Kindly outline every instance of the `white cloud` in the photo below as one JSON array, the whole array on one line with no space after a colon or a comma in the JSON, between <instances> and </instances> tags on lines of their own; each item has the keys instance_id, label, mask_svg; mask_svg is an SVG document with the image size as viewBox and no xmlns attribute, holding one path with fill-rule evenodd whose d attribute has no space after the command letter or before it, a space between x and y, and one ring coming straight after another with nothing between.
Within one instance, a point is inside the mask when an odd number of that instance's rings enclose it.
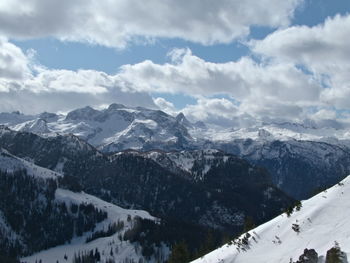
<instances>
[{"instance_id":1,"label":"white cloud","mask_svg":"<svg viewBox=\"0 0 350 263\"><path fill-rule=\"evenodd\" d=\"M153 102L151 97L147 94L138 93L132 94L123 92L117 88L113 88L111 87L109 91L105 93L96 95L92 93L62 92L53 92L55 91L37 93L27 89L12 89L7 92L0 92L0 112L8 112L18 110L25 113L39 113L44 111L55 112L61 111L63 112L88 105L97 107L102 105L114 103L114 102L121 103L132 106L141 106L153 108L156 107Z\"/></svg>"},{"instance_id":2,"label":"white cloud","mask_svg":"<svg viewBox=\"0 0 350 263\"><path fill-rule=\"evenodd\" d=\"M337 118L337 114L335 110L325 109L320 109L320 110L315 113L316 114L311 115L312 118L316 120L323 120L328 119L333 120Z\"/></svg>"},{"instance_id":3,"label":"white cloud","mask_svg":"<svg viewBox=\"0 0 350 263\"><path fill-rule=\"evenodd\" d=\"M0 78L12 79L13 80L23 79L30 74L29 63L27 56L23 53L21 49L14 45L10 43L4 38L0 37Z\"/></svg>"},{"instance_id":4,"label":"white cloud","mask_svg":"<svg viewBox=\"0 0 350 263\"><path fill-rule=\"evenodd\" d=\"M139 38L148 39L161 37L170 38L179 38L204 44L226 43L249 34L250 26L255 25L274 27L288 26L296 8L303 0L247 0L243 1L229 0L214 1L210 0L150 0L146 1L132 0L62 0L58 1L54 0L3 0L0 4L0 33L12 38L34 38L50 36L65 40L95 43L102 45L123 48L129 42Z\"/></svg>"},{"instance_id":5,"label":"white cloud","mask_svg":"<svg viewBox=\"0 0 350 263\"><path fill-rule=\"evenodd\" d=\"M270 34L263 41L254 41L251 43L254 52L262 54L282 60L292 61L296 63L301 63L309 66L313 69L321 69L326 70L328 65L335 63L338 64L340 63L348 65L350 58L348 41L348 37L350 33L350 15L344 16L338 15L332 18L329 18L322 24L313 27L303 26L293 26L282 30L278 30Z\"/></svg>"},{"instance_id":6,"label":"white cloud","mask_svg":"<svg viewBox=\"0 0 350 263\"><path fill-rule=\"evenodd\" d=\"M116 77L124 88L134 90L146 92L173 93L181 93L196 97L219 95L226 94L240 102L240 109L250 114L257 116L263 115L299 118L303 107L318 104L322 89L319 82L311 76L305 74L292 63L258 63L248 57L244 57L235 62L221 63L215 63L207 62L192 54L190 50L181 50L177 49L170 53L172 59L171 63L157 64L150 61L146 61L136 64L123 66Z\"/></svg>"},{"instance_id":7,"label":"white cloud","mask_svg":"<svg viewBox=\"0 0 350 263\"><path fill-rule=\"evenodd\" d=\"M161 97L156 97L158 98L154 98L153 100L156 106L161 110L171 115L176 115L177 113L177 111L173 103L172 103Z\"/></svg>"},{"instance_id":8,"label":"white cloud","mask_svg":"<svg viewBox=\"0 0 350 263\"><path fill-rule=\"evenodd\" d=\"M322 92L320 97L322 102L340 108L350 108L350 104L348 99L350 95L350 56L348 39L350 34L350 14L343 16L338 15L332 18L328 18L324 23L313 27L301 26L294 26L283 30L279 30L271 34L261 41L256 41L251 43L254 52L258 53L266 57L285 63L292 63L297 65L301 65L309 71L326 87Z\"/></svg>"},{"instance_id":9,"label":"white cloud","mask_svg":"<svg viewBox=\"0 0 350 263\"><path fill-rule=\"evenodd\" d=\"M8 67L8 73L0 75L0 111L20 110L25 112L56 111L63 111L86 105L96 106L109 103L118 102L133 106L157 107L174 115L181 109L176 109L172 103L160 97L153 99L149 94L154 92L177 93L187 94L197 98L197 104L187 106L183 110L192 120L203 120L217 124L221 123L226 125L236 123L238 118L244 116L259 118L267 115L273 118L297 118L301 116L304 106L317 103L320 89L316 82L291 64L260 64L247 57L236 62L220 63L213 63L207 62L192 54L190 50L177 49L170 52L171 63L157 64L147 61L133 65L124 65L119 73L112 75L93 70L80 70L76 71L48 69L34 63L35 58L22 52L18 47L4 39L1 43L0 54L7 54L2 57L9 57L13 67ZM215 95L225 94L237 101L237 105L228 99L220 98L207 98ZM6 66L6 60L2 65Z\"/></svg>"},{"instance_id":10,"label":"white cloud","mask_svg":"<svg viewBox=\"0 0 350 263\"><path fill-rule=\"evenodd\" d=\"M203 121L209 123L224 125L228 123L232 124L232 121L238 112L238 108L230 101L224 98L219 99L217 98L210 99L206 98L202 98L197 100L197 104L193 105L187 105L182 111L190 120L197 121Z\"/></svg>"},{"instance_id":11,"label":"white cloud","mask_svg":"<svg viewBox=\"0 0 350 263\"><path fill-rule=\"evenodd\" d=\"M77 71L61 70L52 70L33 64L32 54L25 55L21 49L4 39L0 39L0 111L10 111L19 110L28 113L36 113L44 111L64 111L88 105L96 106L108 103L118 102L133 106L156 107L150 95L146 93L134 91L124 91L119 87L115 76L92 70L81 70Z\"/></svg>"}]
</instances>

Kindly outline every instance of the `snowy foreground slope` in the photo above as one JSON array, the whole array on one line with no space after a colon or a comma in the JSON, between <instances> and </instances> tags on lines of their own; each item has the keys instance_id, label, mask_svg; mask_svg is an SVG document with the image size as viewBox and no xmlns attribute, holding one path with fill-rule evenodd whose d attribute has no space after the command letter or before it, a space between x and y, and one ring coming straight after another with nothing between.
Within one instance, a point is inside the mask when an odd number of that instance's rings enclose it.
<instances>
[{"instance_id":1,"label":"snowy foreground slope","mask_svg":"<svg viewBox=\"0 0 350 263\"><path fill-rule=\"evenodd\" d=\"M339 243L341 250L345 252L350 259L350 245L349 241L350 233L350 209L347 208L350 203L350 175L340 183L306 201L302 201L302 207L299 211L295 211L288 217L285 213L268 222L248 232L251 236L248 240L248 245L238 245L233 243L227 244L199 259L192 262L195 263L257 263L296 262L303 253L305 248L310 249L315 249L319 257L318 262L325 262L325 258L328 250L334 246L335 242ZM299 232L296 230L299 226ZM292 229L294 223L294 230Z\"/></svg>"},{"instance_id":2,"label":"snowy foreground slope","mask_svg":"<svg viewBox=\"0 0 350 263\"><path fill-rule=\"evenodd\" d=\"M155 218L151 216L145 211L124 209L85 193L76 193L63 189L57 189L55 196L57 201L66 203L67 205L72 203L77 204L85 203L86 204L91 204L95 207L108 213L108 218L96 226L95 232L102 230L107 230L109 225L114 223L123 222L124 228L116 233L108 237L99 238L90 242L86 243L86 240L93 232L86 232L80 237L73 238L70 244L66 244L45 250L30 256L21 259L21 262L39 262L39 259L46 263L67 262L72 262L74 255L78 255L80 253L89 253L92 249L94 252L97 248L101 255L101 262L105 262L107 260L113 260L113 262L123 262L127 259L137 262L143 258L139 250L137 252L134 245L127 241L121 241L120 236L127 230L133 227L135 217L147 218L148 219L155 220ZM67 261L63 258L67 255ZM113 251L113 255L111 254L111 250Z\"/></svg>"}]
</instances>

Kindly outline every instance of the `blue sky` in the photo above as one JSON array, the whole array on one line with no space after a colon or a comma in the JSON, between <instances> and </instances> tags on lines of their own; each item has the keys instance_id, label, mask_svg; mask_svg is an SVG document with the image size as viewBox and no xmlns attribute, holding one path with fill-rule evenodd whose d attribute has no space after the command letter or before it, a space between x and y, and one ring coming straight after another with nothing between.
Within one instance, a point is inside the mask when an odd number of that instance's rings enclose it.
<instances>
[{"instance_id":1,"label":"blue sky","mask_svg":"<svg viewBox=\"0 0 350 263\"><path fill-rule=\"evenodd\" d=\"M4 37L4 46L7 42L21 50L27 60L24 71L31 76L30 85L24 84L28 88L38 81L54 82L61 84L61 80L74 79L73 74L80 75L79 70L92 70L96 76L92 80L85 75L83 80L89 79L95 83L86 86L92 86L104 81L103 73L107 74L109 83L119 83L123 88L115 94L130 92L130 102L134 93L146 94L150 98L162 98L154 102L158 107L162 107L169 112L186 111L194 119L217 118L210 113L199 113L203 108L215 105L214 113L219 107L225 111L217 114L233 120L243 114L262 119L284 118L277 112L284 112L283 116L296 120L311 117L305 115L311 106L328 118L347 110L347 106L337 94L338 90L328 92L320 91L315 95L318 83L330 81L331 88L339 86L339 90L344 90L345 77L334 73L330 66L315 67L314 54L304 45L300 47L295 39L302 35L304 25L311 33L315 31L315 39L307 39L307 33L301 41L320 47L326 46L317 36L317 27L323 27L328 19L337 23L335 16L342 15L342 21L338 23L344 23L350 11L350 1L344 0L323 1L319 0L287 0L288 4L272 3L270 7L258 6L253 1L240 7L237 1L218 1L216 7L206 0L202 7L197 0L189 1L170 2L175 14L168 14L169 10L160 1L152 0L149 7L155 6L163 14L147 14L142 10L125 9L131 14L129 19L115 11L120 20L113 21L106 7L91 0L91 8L97 3L96 13L105 19L102 25L108 27L101 29L101 24L78 23L66 10L75 10L73 5L66 1L60 4L49 1L31 0L17 12L10 8L12 0L0 6L0 13L5 17L0 30L0 36ZM252 98L251 93L255 91L250 85L266 82L266 85L282 85L277 90L289 89L290 83L282 82L304 72L301 76L311 88L306 88L304 82L298 84L303 87L292 87L296 90L310 89L304 96L271 105L275 100L276 91L266 90L257 90L259 97ZM8 98L15 98L20 91L14 90L15 84L4 78L3 90L7 92L3 104L5 110L14 108L17 104ZM308 52L297 61L280 45L282 33L291 37L290 43L284 44ZM56 93L76 92L40 83L41 88L34 91L35 97L44 90L44 99L49 99L48 92ZM229 21L214 18L224 13L227 8L242 8L242 12L233 13L234 18ZM200 79L202 73L187 72L193 65L204 68L210 79ZM91 94L97 96L106 92L105 84L97 84L101 86L92 88ZM269 50L266 43L276 37L277 49L280 53ZM277 70L292 75L274 79L273 75ZM70 30L64 28L65 19L69 28L69 18L78 25ZM180 61L168 54L175 49L180 51ZM254 79L258 73L264 78L262 70L266 70L266 74L273 74L267 79ZM157 15L169 26L158 25ZM236 74L234 81L227 83L227 79ZM34 13L34 18L26 14L27 9ZM277 98L291 97L280 91L281 96ZM104 104L103 95L96 103ZM15 20L23 19L23 24L16 24ZM185 6L193 2L193 9ZM85 102L94 104L93 99L89 99ZM114 27L123 31L119 35ZM248 70L253 70L251 80ZM40 80L35 75L42 72ZM178 74L188 74L186 79ZM73 102L65 107L75 107ZM32 54L31 50L35 51L34 57L27 54ZM113 28L109 30L109 20ZM191 76L198 74L196 80ZM297 69L306 69L299 73ZM84 97L88 92L82 91ZM46 68L47 72L43 72L42 68ZM246 67L245 72L239 71ZM86 85L79 82L78 86ZM281 110L282 105L288 106ZM234 116L229 118L231 111ZM107 99L106 104L112 101ZM208 82L211 86L206 88Z\"/></svg>"}]
</instances>

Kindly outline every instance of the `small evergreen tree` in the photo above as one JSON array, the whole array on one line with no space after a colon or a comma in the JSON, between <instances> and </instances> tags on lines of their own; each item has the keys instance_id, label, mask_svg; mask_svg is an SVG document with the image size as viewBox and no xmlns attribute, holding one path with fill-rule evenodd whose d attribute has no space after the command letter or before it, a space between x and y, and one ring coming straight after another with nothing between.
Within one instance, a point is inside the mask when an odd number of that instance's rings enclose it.
<instances>
[{"instance_id":1,"label":"small evergreen tree","mask_svg":"<svg viewBox=\"0 0 350 263\"><path fill-rule=\"evenodd\" d=\"M297 201L295 206L296 210L296 211L300 211L301 207L302 207L302 203L299 201Z\"/></svg>"},{"instance_id":2,"label":"small evergreen tree","mask_svg":"<svg viewBox=\"0 0 350 263\"><path fill-rule=\"evenodd\" d=\"M299 233L300 231L300 226L297 224L292 224L292 228L295 232Z\"/></svg>"},{"instance_id":3,"label":"small evergreen tree","mask_svg":"<svg viewBox=\"0 0 350 263\"><path fill-rule=\"evenodd\" d=\"M335 242L335 243L334 247L333 247L327 251L326 259L326 263L340 263L347 262L346 254L343 252L342 252L338 242Z\"/></svg>"},{"instance_id":4,"label":"small evergreen tree","mask_svg":"<svg viewBox=\"0 0 350 263\"><path fill-rule=\"evenodd\" d=\"M174 245L174 246L172 249L172 251L168 261L168 263L184 263L189 261L190 259L190 255L188 249L188 248L185 242L181 242L179 243Z\"/></svg>"},{"instance_id":5,"label":"small evergreen tree","mask_svg":"<svg viewBox=\"0 0 350 263\"><path fill-rule=\"evenodd\" d=\"M253 218L250 216L245 216L244 223L244 225L243 232L247 232L252 229L255 228L255 224Z\"/></svg>"}]
</instances>

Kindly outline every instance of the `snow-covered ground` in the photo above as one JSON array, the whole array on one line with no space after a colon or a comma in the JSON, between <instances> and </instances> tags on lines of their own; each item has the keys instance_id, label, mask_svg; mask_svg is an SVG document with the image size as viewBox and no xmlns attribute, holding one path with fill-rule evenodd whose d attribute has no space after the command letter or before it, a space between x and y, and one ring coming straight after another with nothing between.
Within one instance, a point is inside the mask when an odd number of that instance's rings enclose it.
<instances>
[{"instance_id":1,"label":"snow-covered ground","mask_svg":"<svg viewBox=\"0 0 350 263\"><path fill-rule=\"evenodd\" d=\"M104 201L94 196L81 192L78 193L63 189L58 188L55 193L55 201L59 203L65 203L68 208L73 204L91 204L98 209L107 212L108 218L97 224L93 231L85 232L82 236L73 238L70 243L62 245L42 251L21 259L21 262L35 263L40 261L44 263L72 262L74 255L81 253L89 253L92 249L94 252L97 248L101 256L101 263L106 261L107 259L111 259L115 262L123 262L127 259L137 262L143 258L140 247L122 239L124 232L134 227L137 217L157 221L159 220L148 213L148 212L140 210L124 209L120 207ZM55 179L63 175L45 168L40 167L28 161L13 155L4 149L0 149L0 170L12 173L19 170L26 170L28 176L44 179ZM113 224L124 225L117 232L109 236L96 239L90 242L86 243L86 239L98 231L107 231L109 226ZM14 239L17 235L8 225L0 209L0 229L9 239ZM169 254L169 249L164 246L161 251L165 257ZM156 262L156 258L152 258L149 262Z\"/></svg>"},{"instance_id":2,"label":"snow-covered ground","mask_svg":"<svg viewBox=\"0 0 350 263\"><path fill-rule=\"evenodd\" d=\"M220 151L212 149L206 149L204 150L185 151L173 152L168 152L166 153L158 151L151 151L144 153L139 153L148 158L152 159L165 168L170 169L173 167L189 173L195 172L197 179L202 179L208 172L213 166L216 166L223 162L225 162L232 156L224 153Z\"/></svg>"},{"instance_id":3,"label":"snow-covered ground","mask_svg":"<svg viewBox=\"0 0 350 263\"><path fill-rule=\"evenodd\" d=\"M350 259L350 245L349 241L350 235L350 211L349 207L350 201L350 175L340 183L308 200L302 202L302 207L299 211L295 211L288 217L285 213L268 222L248 232L251 236L247 245L240 246L233 244L227 244L199 259L192 262L195 263L273 263L297 261L300 255L302 255L305 248L311 249L315 249L319 256L319 262L324 262L327 250L333 247L335 242L339 243L341 250L345 252ZM301 230L298 232L292 229L293 224L298 225Z\"/></svg>"},{"instance_id":4,"label":"snow-covered ground","mask_svg":"<svg viewBox=\"0 0 350 263\"><path fill-rule=\"evenodd\" d=\"M93 232L86 232L80 237L76 237L68 244L58 246L32 255L21 259L21 262L36 263L41 259L43 263L71 262L75 255L84 252L88 252L97 248L101 255L101 262L105 262L107 259L111 259L115 262L122 262L127 258L138 263L140 258L143 258L141 254L141 248L137 249L134 244L127 241L120 240L125 231L133 227L135 217L146 218L152 220L158 220L142 210L131 210L122 208L85 193L76 193L63 189L57 189L55 195L57 202L65 202L67 205L72 203L77 204L83 203L86 204L92 204L97 208L107 212L108 214L108 218L97 225L94 231L107 230L109 225L113 223L124 222L124 228L111 236L107 237L99 238L90 242L86 243L86 240ZM113 251L113 255L111 255L111 251ZM65 260L65 256L67 257L67 261ZM149 261L154 263L154 260Z\"/></svg>"},{"instance_id":5,"label":"snow-covered ground","mask_svg":"<svg viewBox=\"0 0 350 263\"><path fill-rule=\"evenodd\" d=\"M7 172L11 173L15 171L22 170L26 170L28 175L37 177L48 178L56 178L62 176L62 175L51 170L41 167L37 166L34 164L21 158L19 158L11 154L7 151L4 149L0 148L0 169Z\"/></svg>"}]
</instances>

